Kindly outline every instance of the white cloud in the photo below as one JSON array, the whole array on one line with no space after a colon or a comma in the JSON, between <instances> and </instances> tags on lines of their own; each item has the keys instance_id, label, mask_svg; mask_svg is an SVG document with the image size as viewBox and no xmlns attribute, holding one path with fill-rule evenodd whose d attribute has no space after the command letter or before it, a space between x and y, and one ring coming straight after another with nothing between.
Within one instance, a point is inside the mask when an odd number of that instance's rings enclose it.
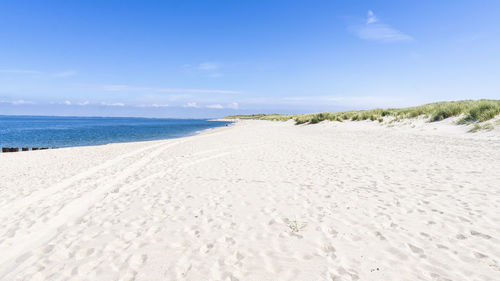
<instances>
[{"instance_id":1,"label":"white cloud","mask_svg":"<svg viewBox=\"0 0 500 281\"><path fill-rule=\"evenodd\" d=\"M237 109L239 108L239 104L235 102L234 102L230 104L226 107L229 108L233 109Z\"/></svg>"},{"instance_id":2,"label":"white cloud","mask_svg":"<svg viewBox=\"0 0 500 281\"><path fill-rule=\"evenodd\" d=\"M238 94L242 92L238 91L228 90L212 89L158 89L157 92L173 92L192 93L210 93L229 94Z\"/></svg>"},{"instance_id":3,"label":"white cloud","mask_svg":"<svg viewBox=\"0 0 500 281\"><path fill-rule=\"evenodd\" d=\"M52 76L56 77L65 78L63 77L68 77L76 75L76 71L66 71L64 72L60 72L52 74Z\"/></svg>"},{"instance_id":4,"label":"white cloud","mask_svg":"<svg viewBox=\"0 0 500 281\"><path fill-rule=\"evenodd\" d=\"M368 40L391 41L410 41L414 38L401 32L387 25L381 24L377 24L375 25L371 25L358 29L357 32L358 36L362 39Z\"/></svg>"},{"instance_id":5,"label":"white cloud","mask_svg":"<svg viewBox=\"0 0 500 281\"><path fill-rule=\"evenodd\" d=\"M25 74L37 74L42 72L34 70L29 70L11 69L0 69L0 73L8 73Z\"/></svg>"},{"instance_id":6,"label":"white cloud","mask_svg":"<svg viewBox=\"0 0 500 281\"><path fill-rule=\"evenodd\" d=\"M169 107L169 105L167 104L152 104L151 107L160 108L165 107Z\"/></svg>"},{"instance_id":7,"label":"white cloud","mask_svg":"<svg viewBox=\"0 0 500 281\"><path fill-rule=\"evenodd\" d=\"M80 104L78 105L85 106L89 104L89 101L84 101L77 104Z\"/></svg>"},{"instance_id":8,"label":"white cloud","mask_svg":"<svg viewBox=\"0 0 500 281\"><path fill-rule=\"evenodd\" d=\"M224 107L220 104L213 104L211 105L207 105L206 108L217 109L223 109Z\"/></svg>"},{"instance_id":9,"label":"white cloud","mask_svg":"<svg viewBox=\"0 0 500 281\"><path fill-rule=\"evenodd\" d=\"M219 66L217 63L209 62L205 62L198 65L198 69L201 70L207 71L216 70L220 67Z\"/></svg>"},{"instance_id":10,"label":"white cloud","mask_svg":"<svg viewBox=\"0 0 500 281\"><path fill-rule=\"evenodd\" d=\"M13 101L0 101L2 103L9 103L13 105L18 105L31 104L35 104L35 103L31 101L19 100L15 100Z\"/></svg>"},{"instance_id":11,"label":"white cloud","mask_svg":"<svg viewBox=\"0 0 500 281\"><path fill-rule=\"evenodd\" d=\"M182 107L194 108L198 108L199 107L196 102L189 102Z\"/></svg>"},{"instance_id":12,"label":"white cloud","mask_svg":"<svg viewBox=\"0 0 500 281\"><path fill-rule=\"evenodd\" d=\"M237 109L239 108L239 104L235 102L228 104L225 106L224 106L220 104L213 104L204 106L207 108L216 109L222 109L226 108L231 109Z\"/></svg>"},{"instance_id":13,"label":"white cloud","mask_svg":"<svg viewBox=\"0 0 500 281\"><path fill-rule=\"evenodd\" d=\"M162 88L140 87L134 87L126 85L102 85L102 89L106 91L145 91L161 93L204 93L227 94L237 94L242 93L239 91L230 90L210 89L199 89L177 88Z\"/></svg>"},{"instance_id":14,"label":"white cloud","mask_svg":"<svg viewBox=\"0 0 500 281\"><path fill-rule=\"evenodd\" d=\"M204 62L202 63L193 65L191 64L186 64L182 66L184 70L188 72L189 73L193 73L204 76L212 78L219 78L224 76L224 74L220 72L221 66L219 63L213 62Z\"/></svg>"},{"instance_id":15,"label":"white cloud","mask_svg":"<svg viewBox=\"0 0 500 281\"><path fill-rule=\"evenodd\" d=\"M369 24L374 23L378 21L378 18L374 15L373 11L369 10L367 14L367 19L366 24Z\"/></svg>"},{"instance_id":16,"label":"white cloud","mask_svg":"<svg viewBox=\"0 0 500 281\"><path fill-rule=\"evenodd\" d=\"M169 107L169 105L167 104L139 104L141 105L136 105L136 107L145 108L152 108L150 107L156 108L160 108Z\"/></svg>"},{"instance_id":17,"label":"white cloud","mask_svg":"<svg viewBox=\"0 0 500 281\"><path fill-rule=\"evenodd\" d=\"M360 38L366 40L370 40L390 42L403 41L410 41L414 39L412 37L398 30L391 27L390 25L379 23L378 24L379 20L371 10L369 10L367 16L366 23L363 25L349 27Z\"/></svg>"},{"instance_id":18,"label":"white cloud","mask_svg":"<svg viewBox=\"0 0 500 281\"><path fill-rule=\"evenodd\" d=\"M71 105L72 103L68 100L67 100L63 102L65 103L63 104L67 105Z\"/></svg>"}]
</instances>

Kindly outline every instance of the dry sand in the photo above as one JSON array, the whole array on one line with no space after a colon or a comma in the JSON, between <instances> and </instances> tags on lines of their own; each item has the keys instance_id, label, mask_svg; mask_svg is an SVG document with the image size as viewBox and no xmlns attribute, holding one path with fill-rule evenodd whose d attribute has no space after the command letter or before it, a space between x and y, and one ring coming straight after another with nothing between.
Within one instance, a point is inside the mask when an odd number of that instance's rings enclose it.
<instances>
[{"instance_id":1,"label":"dry sand","mask_svg":"<svg viewBox=\"0 0 500 281\"><path fill-rule=\"evenodd\" d=\"M376 280L500 280L500 134L496 131L485 133L465 133L465 128L444 123L419 123L389 128L373 122L324 123L307 126L294 126L291 122L243 121L232 127L217 129L195 136L171 140L0 154L0 280Z\"/></svg>"}]
</instances>

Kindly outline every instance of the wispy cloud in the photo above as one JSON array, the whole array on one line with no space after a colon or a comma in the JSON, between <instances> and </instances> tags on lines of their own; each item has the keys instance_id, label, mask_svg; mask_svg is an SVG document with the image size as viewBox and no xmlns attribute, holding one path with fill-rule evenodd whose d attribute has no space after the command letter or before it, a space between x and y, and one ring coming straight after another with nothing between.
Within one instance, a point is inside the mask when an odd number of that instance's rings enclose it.
<instances>
[{"instance_id":1,"label":"wispy cloud","mask_svg":"<svg viewBox=\"0 0 500 281\"><path fill-rule=\"evenodd\" d=\"M69 106L74 105L85 106L90 104L90 102L89 101L77 102L73 102L69 100L65 100L63 101L54 101L48 102L49 104L56 105L64 105Z\"/></svg>"},{"instance_id":2,"label":"wispy cloud","mask_svg":"<svg viewBox=\"0 0 500 281\"><path fill-rule=\"evenodd\" d=\"M367 16L365 24L361 25L351 26L350 29L360 38L365 40L369 40L390 42L405 41L410 41L414 39L412 37L394 28L387 24L379 23L379 20L371 10L368 10Z\"/></svg>"},{"instance_id":3,"label":"wispy cloud","mask_svg":"<svg viewBox=\"0 0 500 281\"><path fill-rule=\"evenodd\" d=\"M121 107L125 106L125 104L120 102L100 102L100 105L105 106L116 106Z\"/></svg>"},{"instance_id":4,"label":"wispy cloud","mask_svg":"<svg viewBox=\"0 0 500 281\"><path fill-rule=\"evenodd\" d=\"M151 107L157 108L168 107L170 106L167 104L152 104Z\"/></svg>"},{"instance_id":5,"label":"wispy cloud","mask_svg":"<svg viewBox=\"0 0 500 281\"><path fill-rule=\"evenodd\" d=\"M141 104L136 106L137 107L146 108L150 107L155 108L160 108L169 107L169 104Z\"/></svg>"},{"instance_id":6,"label":"wispy cloud","mask_svg":"<svg viewBox=\"0 0 500 281\"><path fill-rule=\"evenodd\" d=\"M204 106L207 108L216 109L225 109L223 108L230 109L237 109L239 108L239 104L235 102L228 104L224 106L225 105L219 104L212 104Z\"/></svg>"},{"instance_id":7,"label":"wispy cloud","mask_svg":"<svg viewBox=\"0 0 500 281\"><path fill-rule=\"evenodd\" d=\"M162 92L179 93L209 93L228 94L238 94L242 92L238 91L230 90L212 89L157 89L158 92Z\"/></svg>"},{"instance_id":8,"label":"wispy cloud","mask_svg":"<svg viewBox=\"0 0 500 281\"><path fill-rule=\"evenodd\" d=\"M0 100L0 103L5 103L15 105L20 105L31 104L35 104L35 102L23 100L21 99L19 100Z\"/></svg>"},{"instance_id":9,"label":"wispy cloud","mask_svg":"<svg viewBox=\"0 0 500 281\"><path fill-rule=\"evenodd\" d=\"M13 69L0 69L0 73L4 73L21 74L37 74L42 73L42 72L35 70L31 70Z\"/></svg>"},{"instance_id":10,"label":"wispy cloud","mask_svg":"<svg viewBox=\"0 0 500 281\"><path fill-rule=\"evenodd\" d=\"M19 74L41 74L59 78L68 77L76 75L78 73L75 71L65 71L53 73L35 70L23 69L0 69L0 73Z\"/></svg>"},{"instance_id":11,"label":"wispy cloud","mask_svg":"<svg viewBox=\"0 0 500 281\"><path fill-rule=\"evenodd\" d=\"M188 103L183 106L183 107L192 108L199 108L199 107L196 102L188 102Z\"/></svg>"},{"instance_id":12,"label":"wispy cloud","mask_svg":"<svg viewBox=\"0 0 500 281\"><path fill-rule=\"evenodd\" d=\"M134 87L126 85L103 85L102 88L107 91L147 91L161 93L202 93L225 94L237 94L242 93L239 91L230 90L212 89L200 89L178 88L162 88L140 87Z\"/></svg>"},{"instance_id":13,"label":"wispy cloud","mask_svg":"<svg viewBox=\"0 0 500 281\"><path fill-rule=\"evenodd\" d=\"M374 23L378 21L378 18L374 15L373 11L369 10L367 14L367 17L366 24L369 24Z\"/></svg>"},{"instance_id":14,"label":"wispy cloud","mask_svg":"<svg viewBox=\"0 0 500 281\"><path fill-rule=\"evenodd\" d=\"M108 102L104 101L98 102L91 102L87 100L79 102L73 102L69 100L64 100L66 101L53 102L49 102L49 104L59 105L76 106L107 106L122 107L127 106L145 108L158 108L169 107L169 105L167 104L159 104L155 103L151 104L127 105L127 104L120 102ZM22 104L33 103L31 102L27 102L22 100L20 101L11 101L7 103L16 104Z\"/></svg>"},{"instance_id":15,"label":"wispy cloud","mask_svg":"<svg viewBox=\"0 0 500 281\"><path fill-rule=\"evenodd\" d=\"M206 71L210 71L219 69L219 64L212 62L203 62L205 63L201 63L198 65L198 69L201 70Z\"/></svg>"},{"instance_id":16,"label":"wispy cloud","mask_svg":"<svg viewBox=\"0 0 500 281\"><path fill-rule=\"evenodd\" d=\"M183 65L184 70L188 71L190 73L196 73L200 75L212 78L219 78L224 76L224 75L221 71L221 64L216 62L201 62L203 63L195 64L187 64Z\"/></svg>"},{"instance_id":17,"label":"wispy cloud","mask_svg":"<svg viewBox=\"0 0 500 281\"><path fill-rule=\"evenodd\" d=\"M52 74L52 76L61 78L73 76L77 74L77 72L75 71L63 71L65 72L60 72Z\"/></svg>"},{"instance_id":18,"label":"wispy cloud","mask_svg":"<svg viewBox=\"0 0 500 281\"><path fill-rule=\"evenodd\" d=\"M205 107L207 108L214 109L223 109L224 107L220 104L214 104L210 105L206 105Z\"/></svg>"}]
</instances>

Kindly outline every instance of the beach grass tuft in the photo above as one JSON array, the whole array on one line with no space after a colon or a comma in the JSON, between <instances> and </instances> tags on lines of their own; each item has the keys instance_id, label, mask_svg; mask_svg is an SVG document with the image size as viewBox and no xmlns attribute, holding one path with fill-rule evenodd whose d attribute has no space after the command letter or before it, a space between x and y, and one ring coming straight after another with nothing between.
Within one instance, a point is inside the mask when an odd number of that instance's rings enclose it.
<instances>
[{"instance_id":1,"label":"beach grass tuft","mask_svg":"<svg viewBox=\"0 0 500 281\"><path fill-rule=\"evenodd\" d=\"M306 223L302 222L298 222L297 220L293 220L288 222L288 226L291 231L297 233L303 230L304 230L307 225Z\"/></svg>"},{"instance_id":2,"label":"beach grass tuft","mask_svg":"<svg viewBox=\"0 0 500 281\"><path fill-rule=\"evenodd\" d=\"M494 128L493 124L489 123L484 123L486 124L481 125L477 123L474 123L473 127L468 131L474 133L480 131L490 131L494 129Z\"/></svg>"},{"instance_id":3,"label":"beach grass tuft","mask_svg":"<svg viewBox=\"0 0 500 281\"><path fill-rule=\"evenodd\" d=\"M489 101L483 101L473 106L459 122L464 124L472 122L483 122L495 118L495 116L500 114L500 104Z\"/></svg>"}]
</instances>

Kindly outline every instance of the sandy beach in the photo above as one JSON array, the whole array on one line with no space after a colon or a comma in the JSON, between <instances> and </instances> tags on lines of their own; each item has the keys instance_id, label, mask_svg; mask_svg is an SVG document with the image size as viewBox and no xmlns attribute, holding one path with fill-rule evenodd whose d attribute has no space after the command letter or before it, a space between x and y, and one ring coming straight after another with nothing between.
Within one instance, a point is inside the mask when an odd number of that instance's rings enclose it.
<instances>
[{"instance_id":1,"label":"sandy beach","mask_svg":"<svg viewBox=\"0 0 500 281\"><path fill-rule=\"evenodd\" d=\"M211 130L195 136L168 140L0 154L0 280L337 280L500 280L500 134L498 128L491 132L467 133L465 128L447 122L410 124L390 127L369 121L355 122L323 122L319 124L295 126L293 122L239 121L233 126Z\"/></svg>"}]
</instances>

